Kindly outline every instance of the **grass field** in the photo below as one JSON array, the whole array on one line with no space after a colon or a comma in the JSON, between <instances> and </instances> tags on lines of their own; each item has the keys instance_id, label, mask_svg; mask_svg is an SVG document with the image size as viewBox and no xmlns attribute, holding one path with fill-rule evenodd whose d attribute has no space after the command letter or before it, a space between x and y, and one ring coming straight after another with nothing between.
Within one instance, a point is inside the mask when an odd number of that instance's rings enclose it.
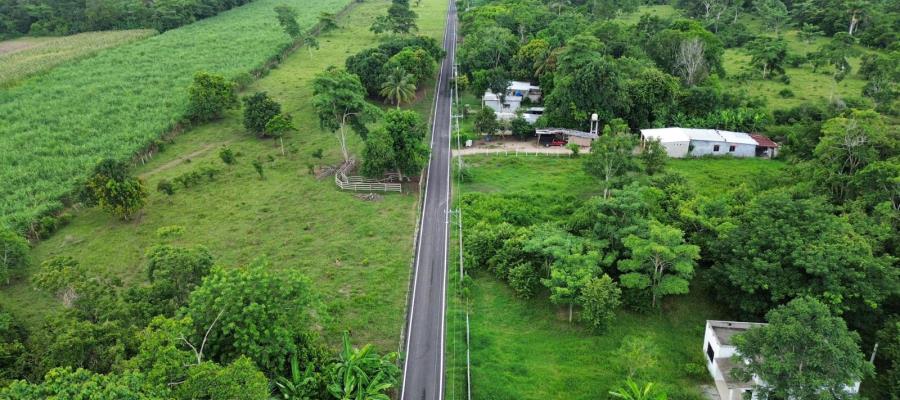
<instances>
[{"instance_id":1,"label":"grass field","mask_svg":"<svg viewBox=\"0 0 900 400\"><path fill-rule=\"evenodd\" d=\"M247 73L278 53L290 40L277 24L273 7L280 4L292 5L301 10L299 22L302 27L312 27L321 11L336 12L350 0L259 0L207 19L137 42L104 51L91 58L59 66L48 73L33 78L0 93L0 114L5 122L0 126L0 181L0 223L21 225L58 206L60 198L72 190L73 182L102 157L127 158L176 125L185 111L188 85L197 71L204 70L232 77Z\"/></svg>"},{"instance_id":2,"label":"grass field","mask_svg":"<svg viewBox=\"0 0 900 400\"><path fill-rule=\"evenodd\" d=\"M703 369L701 374L689 372L684 364L693 363L703 368L701 348L705 319L728 318L726 313L705 297L703 288L694 286L690 295L669 298L660 313L641 314L624 311L618 313L607 333L596 335L580 324L569 324L564 309L549 303L545 292L526 302L515 297L507 285L486 274L478 274L463 288L458 282L457 238L451 241L451 287L453 296L449 299L447 353L448 375L447 395L448 399L465 399L465 304L459 293L469 294L472 397L479 399L607 399L607 394L626 378L627 360L617 354L625 343L637 340L645 342L656 363L644 371L643 378L654 382L669 393L671 399L699 399L699 385L710 383ZM479 155L465 157L465 163L472 173L470 182L455 186L455 195L469 191L519 193L538 192L572 194L581 199L601 193L595 180L584 173L578 159L541 156L524 157ZM783 176L784 163L778 161L754 159L704 159L670 160L667 170L683 174L701 195L715 195L733 187L740 182L761 179L778 179Z\"/></svg>"},{"instance_id":3,"label":"grass field","mask_svg":"<svg viewBox=\"0 0 900 400\"><path fill-rule=\"evenodd\" d=\"M354 343L373 342L379 350L396 350L403 321L416 217L417 194L387 195L378 202L361 201L352 194L338 191L332 179L317 180L308 173L308 164L337 164L341 158L336 136L322 131L309 104L312 76L331 65L342 66L347 56L378 42L367 29L375 17L384 13L390 1L378 0L357 4L334 32L320 36L321 50L314 50L311 57L304 48L290 55L271 73L248 88L247 92L267 91L291 113L299 130L285 139L288 156L284 156L272 140L260 140L244 132L239 114L231 112L222 120L187 131L153 161L137 170L152 190L158 182L207 165L222 170L216 180L178 191L171 199L154 192L138 221L123 223L96 209L79 210L71 224L33 249L29 275L41 261L55 255L70 255L96 272L107 272L123 278L127 284L138 284L144 280L143 251L159 240L155 232L162 227L179 224L186 232L175 243L207 245L219 264L236 267L264 255L275 270L298 270L310 277L322 302L317 308L322 334L332 343L338 342L341 330L352 330ZM25 276L0 292L0 304L33 327L60 308L57 300L32 289ZM417 9L421 34L441 37L447 4L442 0L425 0ZM226 167L216 154L224 144L239 154L237 165ZM429 112L433 93L430 84L415 107ZM249 163L255 158L263 161L266 179L260 180ZM351 147L357 155L362 145L352 133ZM325 151L321 161L309 155L319 147Z\"/></svg>"},{"instance_id":4,"label":"grass field","mask_svg":"<svg viewBox=\"0 0 900 400\"><path fill-rule=\"evenodd\" d=\"M7 87L22 79L48 70L60 64L92 55L102 50L139 40L156 34L155 30L124 30L120 31L88 32L62 37L27 37L0 42L0 87Z\"/></svg>"}]
</instances>

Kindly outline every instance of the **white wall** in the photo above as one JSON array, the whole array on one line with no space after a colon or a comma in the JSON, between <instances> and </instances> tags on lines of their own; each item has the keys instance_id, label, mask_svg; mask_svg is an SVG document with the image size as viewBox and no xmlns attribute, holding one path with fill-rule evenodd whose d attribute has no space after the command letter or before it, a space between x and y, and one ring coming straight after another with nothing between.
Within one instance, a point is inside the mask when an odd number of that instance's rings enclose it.
<instances>
[{"instance_id":1,"label":"white wall","mask_svg":"<svg viewBox=\"0 0 900 400\"><path fill-rule=\"evenodd\" d=\"M666 150L669 157L676 158L683 158L687 156L690 143L688 142L665 142L661 143Z\"/></svg>"},{"instance_id":2,"label":"white wall","mask_svg":"<svg viewBox=\"0 0 900 400\"><path fill-rule=\"evenodd\" d=\"M719 141L710 141L692 140L691 143L692 149L689 155L699 157L699 156L710 155L719 156L730 155L736 157L755 157L756 146L754 145L734 143L730 143ZM735 152L729 152L730 146L735 146ZM719 145L718 151L715 151L715 146Z\"/></svg>"}]
</instances>

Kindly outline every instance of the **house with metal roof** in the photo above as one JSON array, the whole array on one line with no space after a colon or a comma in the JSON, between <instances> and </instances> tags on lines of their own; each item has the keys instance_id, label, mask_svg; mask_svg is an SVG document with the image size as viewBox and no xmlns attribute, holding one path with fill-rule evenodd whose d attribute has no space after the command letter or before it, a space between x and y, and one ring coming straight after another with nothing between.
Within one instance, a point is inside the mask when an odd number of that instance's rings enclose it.
<instances>
[{"instance_id":1,"label":"house with metal roof","mask_svg":"<svg viewBox=\"0 0 900 400\"><path fill-rule=\"evenodd\" d=\"M641 137L642 143L651 139L660 141L670 157L679 158L690 156L723 155L730 155L736 157L743 157L774 156L774 150L770 147L760 148L761 144L748 133L727 131L712 129L694 129L674 127L669 128L647 129L641 129ZM770 146L775 142L768 141L764 146Z\"/></svg>"},{"instance_id":2,"label":"house with metal roof","mask_svg":"<svg viewBox=\"0 0 900 400\"><path fill-rule=\"evenodd\" d=\"M485 91L482 101L484 106L493 109L499 120L511 120L515 118L517 112L526 98L533 103L540 102L542 94L540 87L527 82L519 81L511 81L503 97L494 93L490 90Z\"/></svg>"}]
</instances>

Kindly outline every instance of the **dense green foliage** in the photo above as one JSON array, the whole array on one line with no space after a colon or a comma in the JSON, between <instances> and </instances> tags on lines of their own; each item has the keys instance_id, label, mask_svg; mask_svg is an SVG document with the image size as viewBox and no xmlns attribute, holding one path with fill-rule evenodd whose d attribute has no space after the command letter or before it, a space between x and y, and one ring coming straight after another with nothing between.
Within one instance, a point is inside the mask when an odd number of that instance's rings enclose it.
<instances>
[{"instance_id":1,"label":"dense green foliage","mask_svg":"<svg viewBox=\"0 0 900 400\"><path fill-rule=\"evenodd\" d=\"M190 82L199 69L231 79L243 76L283 50L290 42L274 22L273 4L305 4L305 11L300 18L301 26L312 26L317 11L337 9L346 2L337 0L319 1L312 4L295 0L260 0L217 16L137 42L105 51L91 58L55 68L46 74L0 92L0 112L5 118L0 127L0 181L5 182L0 198L0 224L13 227L23 232L41 216L58 211L62 207L61 199L74 189L73 181L84 176L100 158L127 159L165 132L175 127L182 116L186 115Z\"/></svg>"},{"instance_id":2,"label":"dense green foliage","mask_svg":"<svg viewBox=\"0 0 900 400\"><path fill-rule=\"evenodd\" d=\"M783 306L772 310L767 315L768 325L752 328L734 338L736 348L748 361L745 366L739 366L735 374L738 378L747 380L754 375L767 383L763 386L754 385L754 393L762 399L777 399L790 398L800 400L827 399L844 399L853 397L845 392L845 388L854 384L871 373L872 366L867 362L859 347L859 335L848 330L842 318L832 316L825 305L813 299L798 298Z\"/></svg>"},{"instance_id":3,"label":"dense green foliage","mask_svg":"<svg viewBox=\"0 0 900 400\"><path fill-rule=\"evenodd\" d=\"M223 112L238 105L237 96L235 92L235 83L226 81L224 77L203 72L198 72L194 77L194 81L188 90L189 92L187 115L198 121L208 121L220 117Z\"/></svg>"},{"instance_id":4,"label":"dense green foliage","mask_svg":"<svg viewBox=\"0 0 900 400\"><path fill-rule=\"evenodd\" d=\"M152 28L163 31L179 27L207 17L213 16L220 12L249 3L249 0L215 0L165 1L148 3L135 0L118 1L104 0L89 2L44 1L30 2L15 0L3 0L0 4L0 37L24 34L39 35L64 35L80 32L119 29Z\"/></svg>"},{"instance_id":5,"label":"dense green foliage","mask_svg":"<svg viewBox=\"0 0 900 400\"><path fill-rule=\"evenodd\" d=\"M242 98L243 108L243 118L244 127L251 133L262 136L267 134L267 126L270 121L281 113L281 105L272 99L264 92L259 92L252 95Z\"/></svg>"},{"instance_id":6,"label":"dense green foliage","mask_svg":"<svg viewBox=\"0 0 900 400\"><path fill-rule=\"evenodd\" d=\"M94 168L92 173L87 180L83 191L87 205L98 205L108 212L120 218L127 220L144 206L147 193L143 182L137 178L130 176L127 163L110 159L106 159L97 164Z\"/></svg>"}]
</instances>

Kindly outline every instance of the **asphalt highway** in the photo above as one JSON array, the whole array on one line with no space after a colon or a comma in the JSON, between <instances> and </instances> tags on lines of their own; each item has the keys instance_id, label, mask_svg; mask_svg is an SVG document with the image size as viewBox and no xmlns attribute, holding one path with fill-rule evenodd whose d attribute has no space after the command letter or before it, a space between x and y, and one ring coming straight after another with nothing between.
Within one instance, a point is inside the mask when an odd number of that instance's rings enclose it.
<instances>
[{"instance_id":1,"label":"asphalt highway","mask_svg":"<svg viewBox=\"0 0 900 400\"><path fill-rule=\"evenodd\" d=\"M401 400L439 400L443 398L444 376L444 334L447 274L447 251L449 222L451 93L449 84L452 76L455 57L456 27L456 10L455 1L449 0L449 8L443 42L447 55L441 62L436 92L432 126L431 153L427 169L424 199L417 241L412 289L408 315L405 356L401 394Z\"/></svg>"}]
</instances>

